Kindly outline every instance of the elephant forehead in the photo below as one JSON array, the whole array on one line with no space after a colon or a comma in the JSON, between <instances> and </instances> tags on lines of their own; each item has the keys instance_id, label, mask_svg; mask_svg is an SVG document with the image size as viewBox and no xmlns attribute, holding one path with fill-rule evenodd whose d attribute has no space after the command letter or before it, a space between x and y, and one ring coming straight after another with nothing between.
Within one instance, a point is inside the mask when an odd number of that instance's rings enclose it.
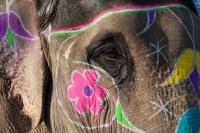
<instances>
[{"instance_id":1,"label":"elephant forehead","mask_svg":"<svg viewBox=\"0 0 200 133\"><path fill-rule=\"evenodd\" d=\"M126 14L135 14L144 13L148 13L149 20L148 20L150 24L153 22L154 16L152 12L155 12L165 10L168 8L187 8L179 4L169 4L167 5L162 5L146 6L128 6L115 8L104 12L96 17L90 22L85 24L72 27L67 28L55 29L51 31L51 36L72 36L77 35L90 30L94 28L99 22L107 18L109 18L113 16L116 16Z\"/></svg>"}]
</instances>

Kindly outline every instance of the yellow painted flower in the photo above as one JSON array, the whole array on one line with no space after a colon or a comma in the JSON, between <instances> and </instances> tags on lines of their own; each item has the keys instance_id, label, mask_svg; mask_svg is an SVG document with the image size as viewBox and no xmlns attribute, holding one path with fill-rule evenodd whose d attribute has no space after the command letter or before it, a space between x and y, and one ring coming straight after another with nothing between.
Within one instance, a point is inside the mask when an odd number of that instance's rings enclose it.
<instances>
[{"instance_id":1,"label":"yellow painted flower","mask_svg":"<svg viewBox=\"0 0 200 133\"><path fill-rule=\"evenodd\" d=\"M167 85L174 84L182 82L187 79L189 78L190 81L193 86L196 93L198 95L199 92L198 87L199 83L200 67L200 53L199 51L195 51L191 49L185 49L180 56L174 69L170 77L164 82L160 85Z\"/></svg>"}]
</instances>

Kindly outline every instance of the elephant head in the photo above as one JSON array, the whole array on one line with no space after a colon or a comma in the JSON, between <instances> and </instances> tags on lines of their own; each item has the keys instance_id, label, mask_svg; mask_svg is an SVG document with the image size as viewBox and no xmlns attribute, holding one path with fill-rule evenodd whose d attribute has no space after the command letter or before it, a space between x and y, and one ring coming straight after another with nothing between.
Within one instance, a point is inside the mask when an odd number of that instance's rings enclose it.
<instances>
[{"instance_id":1,"label":"elephant head","mask_svg":"<svg viewBox=\"0 0 200 133\"><path fill-rule=\"evenodd\" d=\"M30 130L35 128L42 123L43 119L44 88L46 88L46 82L48 79L48 71L43 52L38 32L37 23L38 18L35 4L33 1L21 0L18 1L14 0L3 0L0 5L1 12L0 15L0 69L1 103L0 108L1 121L0 132L18 132L22 133L29 132Z\"/></svg>"},{"instance_id":2,"label":"elephant head","mask_svg":"<svg viewBox=\"0 0 200 133\"><path fill-rule=\"evenodd\" d=\"M2 127L0 129L5 132L5 127L11 127L8 132L44 132L63 133L68 132L72 133L85 132L158 132L188 132L195 133L200 130L200 121L199 114L200 98L199 93L200 57L199 33L200 29L199 23L199 19L191 10L192 6L187 7L180 2L176 4L174 0L158 1L141 1L137 2L132 0L97 0L85 1L81 0L67 1L44 1L40 0L30 1L23 0L17 1L10 1L6 0L4 4L6 8L1 8L2 12L0 17L3 27L1 31L1 61L0 65L2 100L1 107L3 111L0 114L4 119Z\"/></svg>"},{"instance_id":3,"label":"elephant head","mask_svg":"<svg viewBox=\"0 0 200 133\"><path fill-rule=\"evenodd\" d=\"M200 69L199 54L199 19L185 6L178 4L166 4L170 1L157 3L155 2L142 4L142 2L120 1L114 1L66 2L60 1L54 21L42 32L49 50L47 58L50 65L50 69L52 73L52 85L48 86L52 89L52 94L47 95L53 99L46 101L50 103L49 110L45 113L47 124L51 132L116 132L116 130L120 132L182 132L187 129L196 133L199 129L200 125L193 121L199 121L198 113L200 113L198 108L199 92L199 77ZM184 121L191 121L186 127ZM191 114L191 119L186 118Z\"/></svg>"}]
</instances>

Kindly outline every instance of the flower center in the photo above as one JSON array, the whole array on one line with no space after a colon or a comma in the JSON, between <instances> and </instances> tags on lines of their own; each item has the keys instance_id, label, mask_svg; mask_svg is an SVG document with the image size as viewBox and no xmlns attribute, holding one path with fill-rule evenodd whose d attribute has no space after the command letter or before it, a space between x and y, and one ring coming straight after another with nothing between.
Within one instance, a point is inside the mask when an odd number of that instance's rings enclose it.
<instances>
[{"instance_id":1,"label":"flower center","mask_svg":"<svg viewBox=\"0 0 200 133\"><path fill-rule=\"evenodd\" d=\"M87 84L85 87L84 85L83 92L85 96L89 97L93 95L93 91Z\"/></svg>"}]
</instances>

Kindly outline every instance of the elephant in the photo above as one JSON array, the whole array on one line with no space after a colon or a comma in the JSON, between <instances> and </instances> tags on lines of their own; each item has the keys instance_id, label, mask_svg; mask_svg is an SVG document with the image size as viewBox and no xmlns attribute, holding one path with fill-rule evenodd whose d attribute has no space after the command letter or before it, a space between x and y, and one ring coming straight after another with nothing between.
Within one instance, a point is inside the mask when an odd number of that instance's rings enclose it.
<instances>
[{"instance_id":1,"label":"elephant","mask_svg":"<svg viewBox=\"0 0 200 133\"><path fill-rule=\"evenodd\" d=\"M123 132L127 133L131 132L142 133L148 132L153 133L170 132L183 133L200 133L200 45L198 44L200 41L200 21L193 3L180 0L155 0L151 1L141 0L137 1L133 0L56 0L2 0L0 7L0 96L1 100L0 107L0 132L15 133L70 133L101 132L110 133Z\"/></svg>"},{"instance_id":2,"label":"elephant","mask_svg":"<svg viewBox=\"0 0 200 133\"><path fill-rule=\"evenodd\" d=\"M44 89L48 80L48 68L46 63L38 33L37 23L38 19L36 7L34 1L20 0L19 1L13 0L2 0L0 6L0 11L1 9L0 18L0 83L1 93L0 100L1 98L0 111L1 121L0 132L5 133L25 133L30 131L38 127L38 129L34 130L42 131L43 127L47 132L47 129L43 121L43 115L42 111L44 106Z\"/></svg>"}]
</instances>

